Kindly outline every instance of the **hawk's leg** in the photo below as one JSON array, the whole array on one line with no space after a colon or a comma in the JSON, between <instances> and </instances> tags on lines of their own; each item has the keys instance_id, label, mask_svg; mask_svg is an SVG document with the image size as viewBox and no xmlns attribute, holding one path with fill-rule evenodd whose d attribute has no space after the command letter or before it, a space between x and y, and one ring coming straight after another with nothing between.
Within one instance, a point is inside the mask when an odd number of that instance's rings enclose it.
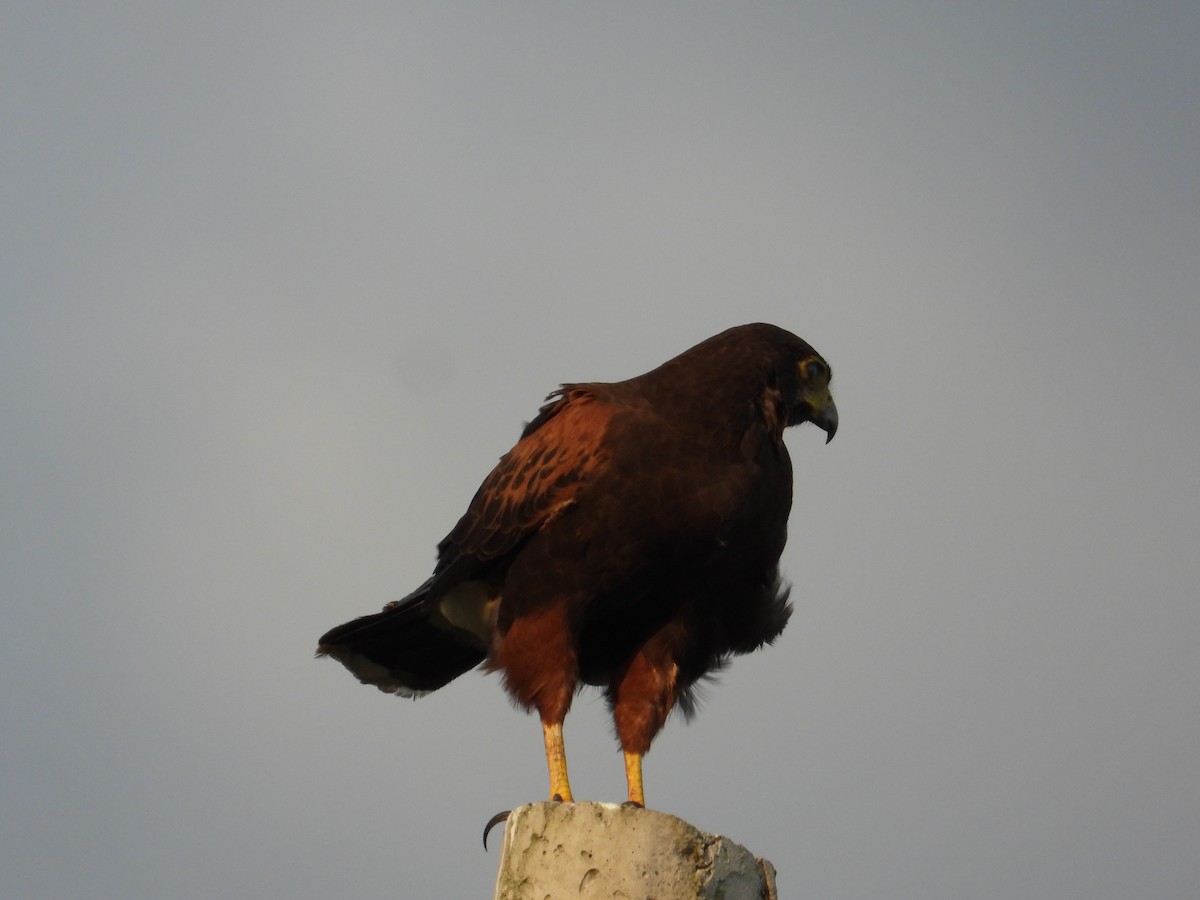
<instances>
[{"instance_id":1,"label":"hawk's leg","mask_svg":"<svg viewBox=\"0 0 1200 900\"><path fill-rule=\"evenodd\" d=\"M624 805L633 806L644 808L645 804L644 793L642 781L642 754L625 751L624 757L628 791L628 799Z\"/></svg>"},{"instance_id":2,"label":"hawk's leg","mask_svg":"<svg viewBox=\"0 0 1200 900\"><path fill-rule=\"evenodd\" d=\"M542 722L550 782L550 799L558 801L573 802L568 776L562 722L550 723Z\"/></svg>"},{"instance_id":3,"label":"hawk's leg","mask_svg":"<svg viewBox=\"0 0 1200 900\"><path fill-rule=\"evenodd\" d=\"M572 802L573 798L568 779L566 757L563 739L563 724L576 688L577 666L567 605L561 602L514 620L494 650L492 666L503 671L506 689L522 708L537 710L542 725L550 783L550 799Z\"/></svg>"},{"instance_id":4,"label":"hawk's leg","mask_svg":"<svg viewBox=\"0 0 1200 900\"><path fill-rule=\"evenodd\" d=\"M652 639L617 675L608 687L607 696L624 756L628 793L628 805L645 806L642 772L642 760L657 733L661 730L676 699L676 681L677 667L656 640Z\"/></svg>"}]
</instances>

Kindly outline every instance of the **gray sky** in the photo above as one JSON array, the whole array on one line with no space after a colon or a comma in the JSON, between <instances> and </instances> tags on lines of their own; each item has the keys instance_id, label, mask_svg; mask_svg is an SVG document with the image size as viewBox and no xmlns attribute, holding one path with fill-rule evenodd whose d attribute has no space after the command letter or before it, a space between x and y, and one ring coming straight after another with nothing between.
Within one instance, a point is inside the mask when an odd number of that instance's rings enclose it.
<instances>
[{"instance_id":1,"label":"gray sky","mask_svg":"<svg viewBox=\"0 0 1200 900\"><path fill-rule=\"evenodd\" d=\"M5 4L0 34L1 534L0 895L6 898L489 897L497 857L478 846L490 814L546 794L538 722L510 708L497 680L472 673L417 704L378 694L311 652L323 630L417 586L479 481L558 381L628 378L729 325L765 319L800 333L832 362L843 427L828 448L815 428L790 433L798 496L784 563L798 611L776 647L735 662L691 726L673 720L646 759L647 801L775 860L785 896L835 898L1191 898L1200 896L1200 430L1195 388L1200 378L1200 6L1151 3L859 4ZM623 766L601 700L585 692L566 723L573 785L584 799L623 800Z\"/></svg>"}]
</instances>

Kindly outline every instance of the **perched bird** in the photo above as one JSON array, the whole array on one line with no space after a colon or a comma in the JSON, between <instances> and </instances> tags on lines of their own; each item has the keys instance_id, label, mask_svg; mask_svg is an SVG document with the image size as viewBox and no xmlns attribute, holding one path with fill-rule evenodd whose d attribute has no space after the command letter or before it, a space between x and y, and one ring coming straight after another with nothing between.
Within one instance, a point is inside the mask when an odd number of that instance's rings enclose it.
<instances>
[{"instance_id":1,"label":"perched bird","mask_svg":"<svg viewBox=\"0 0 1200 900\"><path fill-rule=\"evenodd\" d=\"M319 639L318 655L338 659L362 682L409 698L436 690L478 664L502 673L505 688L518 705L541 716L552 799L572 801L561 727L581 683L603 687L624 756L630 804L645 805L641 761L675 705L691 715L698 680L722 667L731 655L750 652L778 637L792 612L778 571L792 498L792 468L782 434L787 427L811 421L833 438L839 420L830 392L830 367L812 346L772 324L751 324L725 330L643 375L617 383L567 383L554 393L481 485L461 520L441 542L433 575L413 593L373 614L339 625Z\"/></svg>"}]
</instances>

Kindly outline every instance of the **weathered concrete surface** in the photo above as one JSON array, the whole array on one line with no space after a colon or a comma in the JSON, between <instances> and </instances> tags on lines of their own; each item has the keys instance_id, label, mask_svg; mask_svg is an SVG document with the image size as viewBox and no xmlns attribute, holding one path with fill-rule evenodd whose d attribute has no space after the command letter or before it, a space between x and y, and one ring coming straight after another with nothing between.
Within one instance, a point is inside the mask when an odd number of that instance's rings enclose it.
<instances>
[{"instance_id":1,"label":"weathered concrete surface","mask_svg":"<svg viewBox=\"0 0 1200 900\"><path fill-rule=\"evenodd\" d=\"M625 900L777 900L774 869L768 861L756 859L749 851L723 837L705 833L666 813L611 804L585 803L536 803L515 808L508 819L495 894L496 900L558 900L562 898L618 898Z\"/></svg>"}]
</instances>

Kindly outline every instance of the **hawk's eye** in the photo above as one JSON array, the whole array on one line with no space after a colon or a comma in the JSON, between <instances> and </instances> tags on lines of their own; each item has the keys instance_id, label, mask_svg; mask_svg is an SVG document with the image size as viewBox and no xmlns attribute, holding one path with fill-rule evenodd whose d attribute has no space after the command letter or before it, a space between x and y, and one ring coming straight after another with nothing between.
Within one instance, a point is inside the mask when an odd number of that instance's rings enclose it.
<instances>
[{"instance_id":1,"label":"hawk's eye","mask_svg":"<svg viewBox=\"0 0 1200 900\"><path fill-rule=\"evenodd\" d=\"M804 364L803 369L805 379L810 381L822 378L828 379L828 368L821 360L809 359Z\"/></svg>"}]
</instances>

